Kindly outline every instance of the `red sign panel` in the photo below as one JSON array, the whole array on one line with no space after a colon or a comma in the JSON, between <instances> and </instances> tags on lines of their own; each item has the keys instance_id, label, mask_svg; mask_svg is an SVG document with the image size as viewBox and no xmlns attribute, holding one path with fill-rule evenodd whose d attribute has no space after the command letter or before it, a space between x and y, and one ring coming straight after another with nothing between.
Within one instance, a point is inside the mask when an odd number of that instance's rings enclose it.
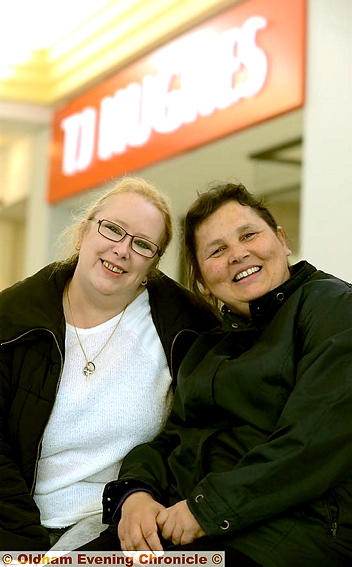
<instances>
[{"instance_id":1,"label":"red sign panel","mask_svg":"<svg viewBox=\"0 0 352 567\"><path fill-rule=\"evenodd\" d=\"M302 106L304 99L305 11L305 0L286 1L280 0L246 0L130 66L73 101L54 116L49 198L53 202L185 151Z\"/></svg>"}]
</instances>

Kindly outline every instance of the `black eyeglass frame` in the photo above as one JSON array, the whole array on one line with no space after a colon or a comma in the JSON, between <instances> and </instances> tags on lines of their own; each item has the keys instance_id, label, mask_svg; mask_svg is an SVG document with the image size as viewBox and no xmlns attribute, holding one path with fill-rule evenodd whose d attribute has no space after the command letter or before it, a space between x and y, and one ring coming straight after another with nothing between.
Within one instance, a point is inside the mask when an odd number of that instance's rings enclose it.
<instances>
[{"instance_id":1,"label":"black eyeglass frame","mask_svg":"<svg viewBox=\"0 0 352 567\"><path fill-rule=\"evenodd\" d=\"M105 238L113 242L120 242L124 240L127 235L131 238L130 242L130 246L132 250L141 256L145 258L150 259L154 258L156 255L161 256L162 254L160 247L156 244L148 239L137 235L133 235L129 233L122 227L116 223L107 219L102 219L94 221L98 224L98 233ZM156 247L156 251L152 256L141 253L143 252L138 251L132 246L135 239L139 239L147 242L155 247ZM107 222L113 226L118 228L123 234L121 238L117 239L113 238L110 238L101 232L101 225L103 222Z\"/></svg>"}]
</instances>

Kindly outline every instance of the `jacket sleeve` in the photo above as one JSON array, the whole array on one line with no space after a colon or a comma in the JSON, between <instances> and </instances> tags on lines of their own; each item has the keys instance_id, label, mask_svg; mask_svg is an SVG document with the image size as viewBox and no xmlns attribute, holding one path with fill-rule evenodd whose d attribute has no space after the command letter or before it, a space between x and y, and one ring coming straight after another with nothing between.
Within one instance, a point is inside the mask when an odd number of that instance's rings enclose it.
<instances>
[{"instance_id":1,"label":"jacket sleeve","mask_svg":"<svg viewBox=\"0 0 352 567\"><path fill-rule=\"evenodd\" d=\"M12 550L16 551L31 550L46 551L49 547L49 540L47 531L40 524L39 512L16 463L15 452L9 441L8 426L8 414L11 403L11 389L9 377L10 353L4 353L4 349L0 347L0 551Z\"/></svg>"},{"instance_id":2,"label":"jacket sleeve","mask_svg":"<svg viewBox=\"0 0 352 567\"><path fill-rule=\"evenodd\" d=\"M328 290L321 286L305 301L298 316L296 343L296 368L295 385L283 409L274 432L265 442L255 447L242 458L234 469L228 472L212 473L204 477L188 497L188 504L192 512L209 536L231 535L244 528L318 499L328 491L344 483L344 494L352 484L351 460L352 414L352 298L351 291L329 299Z\"/></svg>"},{"instance_id":3,"label":"jacket sleeve","mask_svg":"<svg viewBox=\"0 0 352 567\"><path fill-rule=\"evenodd\" d=\"M167 506L168 504L168 497L170 477L167 462L168 457L177 444L177 440L164 431L160 434L151 442L142 444L132 449L124 459L120 470L119 479L111 482L106 485L103 496L103 523L117 523L118 520L115 514L116 509L120 502L127 494L139 488L149 491L157 501ZM168 424L172 419L172 413L168 420Z\"/></svg>"}]
</instances>

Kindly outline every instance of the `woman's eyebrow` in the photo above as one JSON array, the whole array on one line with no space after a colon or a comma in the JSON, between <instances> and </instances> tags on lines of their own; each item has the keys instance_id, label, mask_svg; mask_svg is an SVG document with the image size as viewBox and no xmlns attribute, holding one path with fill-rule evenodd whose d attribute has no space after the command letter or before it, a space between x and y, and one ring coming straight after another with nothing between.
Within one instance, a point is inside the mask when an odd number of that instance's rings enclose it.
<instances>
[{"instance_id":1,"label":"woman's eyebrow","mask_svg":"<svg viewBox=\"0 0 352 567\"><path fill-rule=\"evenodd\" d=\"M246 224L235 228L235 232L239 234L246 231L247 230L252 230L256 228L254 224L250 223L251 224ZM211 241L206 245L205 250L206 250L213 247L223 243L224 242L224 238L220 237Z\"/></svg>"},{"instance_id":2,"label":"woman's eyebrow","mask_svg":"<svg viewBox=\"0 0 352 567\"><path fill-rule=\"evenodd\" d=\"M256 228L256 225L254 223L250 223L241 226L236 229L238 233L243 232L247 230L252 230Z\"/></svg>"},{"instance_id":3,"label":"woman's eyebrow","mask_svg":"<svg viewBox=\"0 0 352 567\"><path fill-rule=\"evenodd\" d=\"M209 243L208 243L207 247L214 247L212 246L217 245L223 242L224 239L222 238L218 238L213 240Z\"/></svg>"},{"instance_id":4,"label":"woman's eyebrow","mask_svg":"<svg viewBox=\"0 0 352 567\"><path fill-rule=\"evenodd\" d=\"M125 228L125 226L128 226L128 223L118 220L104 219L118 226L124 230L129 234L130 234L130 231ZM133 236L141 238L143 238L150 241L151 242L153 242L152 238L141 231L137 234L133 234Z\"/></svg>"}]
</instances>

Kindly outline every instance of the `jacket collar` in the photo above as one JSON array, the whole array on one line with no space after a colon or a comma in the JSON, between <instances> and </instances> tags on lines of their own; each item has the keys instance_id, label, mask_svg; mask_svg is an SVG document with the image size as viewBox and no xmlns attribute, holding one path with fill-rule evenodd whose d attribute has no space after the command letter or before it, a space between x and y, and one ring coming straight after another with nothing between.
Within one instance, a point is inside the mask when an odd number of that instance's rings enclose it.
<instances>
[{"instance_id":1,"label":"jacket collar","mask_svg":"<svg viewBox=\"0 0 352 567\"><path fill-rule=\"evenodd\" d=\"M272 318L281 306L302 284L308 280L313 273L317 271L315 267L305 261L301 261L290 268L291 275L290 279L261 297L249 303L251 317L249 318L235 313L225 306L223 306L222 311L224 315L222 327L224 331L243 330L253 326L261 328Z\"/></svg>"}]
</instances>

